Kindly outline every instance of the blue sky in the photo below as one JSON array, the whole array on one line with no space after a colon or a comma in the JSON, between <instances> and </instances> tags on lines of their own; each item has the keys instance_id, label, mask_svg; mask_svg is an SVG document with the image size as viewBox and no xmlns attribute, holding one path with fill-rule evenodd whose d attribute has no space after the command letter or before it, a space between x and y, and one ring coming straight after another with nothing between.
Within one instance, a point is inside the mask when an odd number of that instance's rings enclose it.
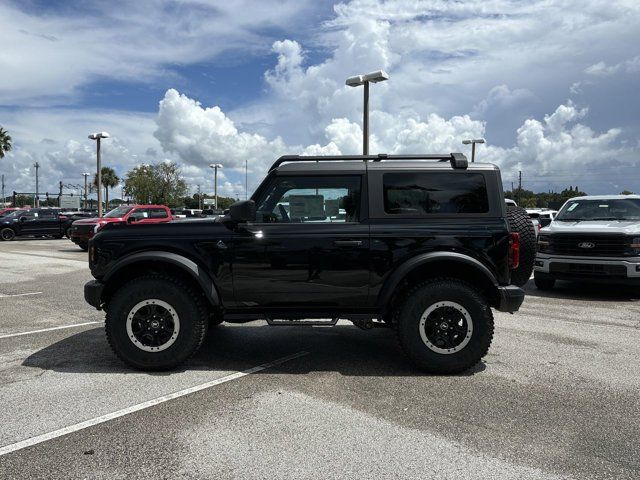
<instances>
[{"instance_id":1,"label":"blue sky","mask_svg":"<svg viewBox=\"0 0 640 480\"><path fill-rule=\"evenodd\" d=\"M143 0L135 2L7 1L0 4L0 36L6 52L0 59L0 124L13 135L15 148L0 164L9 190L33 190L33 162L41 163L41 183L51 191L59 181L78 184L81 172L93 168L93 146L85 136L93 130L108 130L113 136L104 146L105 161L122 176L137 163L177 161L192 189L213 190L208 163L223 163L222 191L228 195L244 196L244 162L248 159L250 191L278 155L290 153L358 153L360 147L361 91L344 86L346 76L383 68L391 74L390 81L372 87L371 113L372 151L395 153L466 151L460 141L473 135L488 139L478 157L500 165L507 187L522 169L525 187L537 190L560 189L571 183L591 193L616 193L624 189L640 191L639 165L640 3L627 0L561 1L474 0L457 2L356 0L341 2L302 0L221 2L204 0Z\"/></svg>"}]
</instances>

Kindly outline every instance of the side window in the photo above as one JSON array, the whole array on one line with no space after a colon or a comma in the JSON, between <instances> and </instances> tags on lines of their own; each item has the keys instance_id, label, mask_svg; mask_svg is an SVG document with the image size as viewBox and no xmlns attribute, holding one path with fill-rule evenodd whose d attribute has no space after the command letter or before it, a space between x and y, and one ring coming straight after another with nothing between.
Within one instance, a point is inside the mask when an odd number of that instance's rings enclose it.
<instances>
[{"instance_id":1,"label":"side window","mask_svg":"<svg viewBox=\"0 0 640 480\"><path fill-rule=\"evenodd\" d=\"M359 213L361 176L297 176L275 177L256 203L257 207L257 221L263 223L314 223L355 222L359 221Z\"/></svg>"},{"instance_id":2,"label":"side window","mask_svg":"<svg viewBox=\"0 0 640 480\"><path fill-rule=\"evenodd\" d=\"M149 218L167 218L168 216L165 210L160 208L151 208L153 209L149 209Z\"/></svg>"},{"instance_id":3,"label":"side window","mask_svg":"<svg viewBox=\"0 0 640 480\"><path fill-rule=\"evenodd\" d=\"M130 215L130 217L132 217L136 220L140 220L144 219L149 218L149 214L148 209L135 209Z\"/></svg>"},{"instance_id":4,"label":"side window","mask_svg":"<svg viewBox=\"0 0 640 480\"><path fill-rule=\"evenodd\" d=\"M57 216L57 212L52 210L42 210L38 212L38 217L42 219L49 219L56 218Z\"/></svg>"},{"instance_id":5,"label":"side window","mask_svg":"<svg viewBox=\"0 0 640 480\"><path fill-rule=\"evenodd\" d=\"M480 174L466 173L453 173L426 172L422 173L384 173L383 178L384 208L386 213L392 215L399 214L419 216L433 214L486 213L489 209L487 190L484 176Z\"/></svg>"}]
</instances>

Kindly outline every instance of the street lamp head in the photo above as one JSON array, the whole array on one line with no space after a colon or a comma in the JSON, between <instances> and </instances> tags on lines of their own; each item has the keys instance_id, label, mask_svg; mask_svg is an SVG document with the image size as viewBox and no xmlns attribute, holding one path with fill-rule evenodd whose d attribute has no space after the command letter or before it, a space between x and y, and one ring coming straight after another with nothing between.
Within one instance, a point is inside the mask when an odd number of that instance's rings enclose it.
<instances>
[{"instance_id":1,"label":"street lamp head","mask_svg":"<svg viewBox=\"0 0 640 480\"><path fill-rule=\"evenodd\" d=\"M346 83L347 86L356 87L364 84L364 80L362 75L356 75L358 76L354 76L347 78Z\"/></svg>"},{"instance_id":2,"label":"street lamp head","mask_svg":"<svg viewBox=\"0 0 640 480\"><path fill-rule=\"evenodd\" d=\"M369 81L367 82L375 83L387 80L389 79L389 75L384 71L382 70L381 70L369 73L364 76L364 81Z\"/></svg>"},{"instance_id":3,"label":"street lamp head","mask_svg":"<svg viewBox=\"0 0 640 480\"><path fill-rule=\"evenodd\" d=\"M486 143L484 139L469 139L467 140L463 140L462 143L466 145L471 144L475 144L477 143L482 144Z\"/></svg>"},{"instance_id":4,"label":"street lamp head","mask_svg":"<svg viewBox=\"0 0 640 480\"><path fill-rule=\"evenodd\" d=\"M383 70L373 72L363 75L358 75L347 78L346 85L353 87L356 87L364 84L365 82L376 83L387 80L389 79L389 75Z\"/></svg>"},{"instance_id":5,"label":"street lamp head","mask_svg":"<svg viewBox=\"0 0 640 480\"><path fill-rule=\"evenodd\" d=\"M107 132L106 132L102 131L104 132L99 132L93 133L88 136L88 138L94 140L102 138L109 138L110 136L111 135Z\"/></svg>"},{"instance_id":6,"label":"street lamp head","mask_svg":"<svg viewBox=\"0 0 640 480\"><path fill-rule=\"evenodd\" d=\"M212 168L223 168L223 165L221 164L210 164L209 167Z\"/></svg>"}]
</instances>

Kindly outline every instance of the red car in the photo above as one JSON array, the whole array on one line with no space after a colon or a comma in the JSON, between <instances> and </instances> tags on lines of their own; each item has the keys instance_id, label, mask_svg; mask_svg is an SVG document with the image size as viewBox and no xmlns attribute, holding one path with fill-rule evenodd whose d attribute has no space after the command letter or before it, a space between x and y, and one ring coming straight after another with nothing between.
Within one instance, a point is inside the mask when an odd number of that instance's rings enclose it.
<instances>
[{"instance_id":1,"label":"red car","mask_svg":"<svg viewBox=\"0 0 640 480\"><path fill-rule=\"evenodd\" d=\"M82 219L75 221L72 225L70 239L84 250L87 250L89 240L101 229L108 223L120 223L153 224L169 222L173 219L170 211L168 207L163 205L122 205L110 211L101 218L94 218Z\"/></svg>"},{"instance_id":2,"label":"red car","mask_svg":"<svg viewBox=\"0 0 640 480\"><path fill-rule=\"evenodd\" d=\"M9 207L5 208L0 208L0 217L1 217L13 211L26 209L24 208L26 207Z\"/></svg>"}]
</instances>

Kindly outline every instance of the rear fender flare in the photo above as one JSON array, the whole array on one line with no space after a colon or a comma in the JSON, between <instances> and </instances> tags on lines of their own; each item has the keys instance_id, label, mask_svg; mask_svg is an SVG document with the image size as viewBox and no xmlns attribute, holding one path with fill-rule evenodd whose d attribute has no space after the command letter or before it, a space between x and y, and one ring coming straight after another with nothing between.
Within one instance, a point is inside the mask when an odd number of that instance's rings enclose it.
<instances>
[{"instance_id":1,"label":"rear fender flare","mask_svg":"<svg viewBox=\"0 0 640 480\"><path fill-rule=\"evenodd\" d=\"M220 298L213 281L206 271L191 259L175 253L162 251L145 251L126 256L116 262L105 274L102 280L105 284L126 266L141 262L154 261L162 263L168 263L179 268L195 280L200 286L204 294L211 304L215 306L220 306Z\"/></svg>"},{"instance_id":2,"label":"rear fender flare","mask_svg":"<svg viewBox=\"0 0 640 480\"><path fill-rule=\"evenodd\" d=\"M430 263L442 261L460 263L473 268L479 273L486 278L488 282L496 288L498 287L498 281L491 271L483 264L475 258L456 252L431 252L418 255L407 260L398 266L386 280L378 296L378 307L384 307L388 305L397 287L404 278L414 269Z\"/></svg>"}]
</instances>

